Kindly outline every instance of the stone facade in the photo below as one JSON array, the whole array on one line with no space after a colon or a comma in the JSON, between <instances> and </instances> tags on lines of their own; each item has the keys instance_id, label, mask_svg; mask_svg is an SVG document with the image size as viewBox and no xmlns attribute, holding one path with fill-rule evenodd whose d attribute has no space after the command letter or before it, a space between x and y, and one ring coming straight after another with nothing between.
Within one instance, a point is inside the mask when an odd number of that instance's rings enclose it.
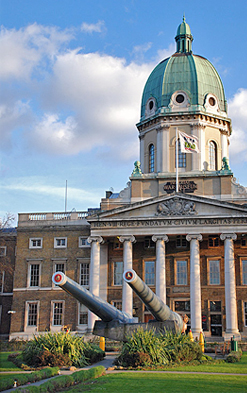
<instances>
[{"instance_id":1,"label":"stone facade","mask_svg":"<svg viewBox=\"0 0 247 393\"><path fill-rule=\"evenodd\" d=\"M11 317L13 314L11 313L12 309L13 289L13 279L15 264L16 240L16 230L12 228L8 228L4 229L1 229L0 234L0 338L5 339L9 336Z\"/></svg>"}]
</instances>

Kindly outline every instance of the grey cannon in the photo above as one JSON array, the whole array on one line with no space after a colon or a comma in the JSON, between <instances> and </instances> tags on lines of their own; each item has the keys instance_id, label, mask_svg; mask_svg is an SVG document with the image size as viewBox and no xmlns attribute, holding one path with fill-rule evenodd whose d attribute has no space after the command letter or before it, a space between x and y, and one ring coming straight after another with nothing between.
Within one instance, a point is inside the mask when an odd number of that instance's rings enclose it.
<instances>
[{"instance_id":1,"label":"grey cannon","mask_svg":"<svg viewBox=\"0 0 247 393\"><path fill-rule=\"evenodd\" d=\"M130 269L125 271L123 275L124 280L125 280L142 301L155 318L156 322L165 322L165 325L163 325L163 329L172 330L178 333L184 332L186 329L186 317L184 321L180 315L170 309L142 280L136 273L134 270ZM158 328L158 325L154 322L150 321L150 323L155 324Z\"/></svg>"},{"instance_id":2,"label":"grey cannon","mask_svg":"<svg viewBox=\"0 0 247 393\"><path fill-rule=\"evenodd\" d=\"M84 305L92 312L100 318L101 318L101 321L96 321L93 330L93 334L97 335L111 338L116 340L117 331L115 331L117 327L123 325L128 324L134 321L132 317L126 313L122 312L110 304L98 297L94 295L89 291L68 277L62 272L57 272L53 274L52 279L53 283L57 285Z\"/></svg>"}]
</instances>

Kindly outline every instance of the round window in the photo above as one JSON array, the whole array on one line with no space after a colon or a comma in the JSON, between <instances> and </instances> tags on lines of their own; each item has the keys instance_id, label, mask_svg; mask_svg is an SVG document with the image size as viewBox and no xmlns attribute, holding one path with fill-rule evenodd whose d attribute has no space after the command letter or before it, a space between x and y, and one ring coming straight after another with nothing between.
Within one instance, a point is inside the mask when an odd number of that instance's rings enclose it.
<instances>
[{"instance_id":1,"label":"round window","mask_svg":"<svg viewBox=\"0 0 247 393\"><path fill-rule=\"evenodd\" d=\"M151 111L152 110L154 106L154 102L152 101L150 101L149 104L149 110Z\"/></svg>"},{"instance_id":2,"label":"round window","mask_svg":"<svg viewBox=\"0 0 247 393\"><path fill-rule=\"evenodd\" d=\"M182 94L178 94L176 97L176 102L180 104L184 102L184 96Z\"/></svg>"},{"instance_id":3,"label":"round window","mask_svg":"<svg viewBox=\"0 0 247 393\"><path fill-rule=\"evenodd\" d=\"M216 102L215 98L211 97L209 99L209 103L211 106L215 106Z\"/></svg>"}]
</instances>

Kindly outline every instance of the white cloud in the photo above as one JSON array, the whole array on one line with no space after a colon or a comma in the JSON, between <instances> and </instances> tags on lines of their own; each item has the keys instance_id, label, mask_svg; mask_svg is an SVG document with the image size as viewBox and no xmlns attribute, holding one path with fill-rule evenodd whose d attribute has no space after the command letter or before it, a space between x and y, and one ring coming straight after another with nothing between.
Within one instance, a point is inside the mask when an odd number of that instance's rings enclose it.
<instances>
[{"instance_id":1,"label":"white cloud","mask_svg":"<svg viewBox=\"0 0 247 393\"><path fill-rule=\"evenodd\" d=\"M66 43L73 38L72 30L65 30L61 31L56 27L50 27L39 25L35 23L19 30L13 29L7 29L1 26L0 33L0 51L1 55L0 78L4 80L11 78L21 78L28 79L30 76L34 68L42 61L44 61L44 57L51 59L57 54L62 44Z\"/></svg>"},{"instance_id":2,"label":"white cloud","mask_svg":"<svg viewBox=\"0 0 247 393\"><path fill-rule=\"evenodd\" d=\"M101 20L94 24L89 24L85 22L82 23L81 27L81 31L87 33L91 34L95 32L97 33L101 33L101 32L105 31L105 22Z\"/></svg>"},{"instance_id":3,"label":"white cloud","mask_svg":"<svg viewBox=\"0 0 247 393\"><path fill-rule=\"evenodd\" d=\"M232 160L236 162L247 161L247 113L246 109L247 93L247 89L241 88L237 92L231 100L229 100L229 115L232 120L233 131L231 138L231 147L230 151Z\"/></svg>"},{"instance_id":4,"label":"white cloud","mask_svg":"<svg viewBox=\"0 0 247 393\"><path fill-rule=\"evenodd\" d=\"M168 48L165 48L158 50L156 59L156 63L161 61L169 57L176 52L176 45L175 43L171 43Z\"/></svg>"}]
</instances>

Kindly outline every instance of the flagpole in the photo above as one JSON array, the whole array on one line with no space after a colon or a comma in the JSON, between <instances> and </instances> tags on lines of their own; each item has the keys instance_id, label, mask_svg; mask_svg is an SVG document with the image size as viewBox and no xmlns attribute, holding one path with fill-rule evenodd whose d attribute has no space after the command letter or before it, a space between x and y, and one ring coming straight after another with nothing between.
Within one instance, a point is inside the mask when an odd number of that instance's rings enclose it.
<instances>
[{"instance_id":1,"label":"flagpole","mask_svg":"<svg viewBox=\"0 0 247 393\"><path fill-rule=\"evenodd\" d=\"M176 126L176 191L178 194L179 190L178 177L178 129Z\"/></svg>"}]
</instances>

